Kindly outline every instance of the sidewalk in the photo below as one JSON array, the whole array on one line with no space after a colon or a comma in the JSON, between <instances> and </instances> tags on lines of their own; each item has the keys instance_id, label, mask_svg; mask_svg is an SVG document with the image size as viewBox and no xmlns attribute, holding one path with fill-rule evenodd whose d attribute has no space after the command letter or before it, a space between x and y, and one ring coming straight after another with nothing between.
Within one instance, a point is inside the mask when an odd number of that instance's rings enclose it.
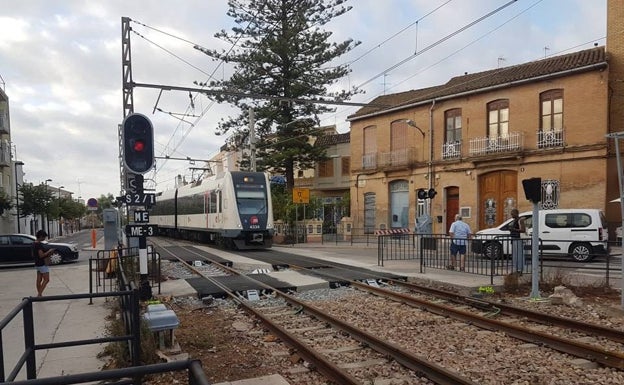
<instances>
[{"instance_id":1,"label":"sidewalk","mask_svg":"<svg viewBox=\"0 0 624 385\"><path fill-rule=\"evenodd\" d=\"M280 249L284 252L289 252L297 254L360 267L407 276L410 280L425 282L440 282L455 286L462 294L469 295L473 291L483 286L490 286L499 287L503 285L504 277L495 275L493 284L491 284L489 275L481 275L424 267L422 273L419 260L410 259L402 260L385 260L382 267L378 263L378 252L377 245L355 244L341 244L337 246L333 244L308 243L306 244L284 245L274 245L274 249Z\"/></svg>"},{"instance_id":2,"label":"sidewalk","mask_svg":"<svg viewBox=\"0 0 624 385\"><path fill-rule=\"evenodd\" d=\"M93 298L93 304L89 306L89 299L81 299L33 303L33 309L35 336L35 344L42 344L99 338L105 335L113 299ZM101 370L105 362L97 357L104 350L104 343L36 351L37 378L43 378ZM45 296L89 293L89 266L88 261L93 251L82 249L78 263L50 267L50 281L44 293ZM34 267L0 268L0 278L3 288L0 294L0 318L3 318L20 304L25 297L36 295L35 282L36 272ZM23 314L19 313L2 332L2 345L4 357L5 376L9 375L25 350L23 324ZM15 379L19 380L27 379L25 365Z\"/></svg>"}]
</instances>

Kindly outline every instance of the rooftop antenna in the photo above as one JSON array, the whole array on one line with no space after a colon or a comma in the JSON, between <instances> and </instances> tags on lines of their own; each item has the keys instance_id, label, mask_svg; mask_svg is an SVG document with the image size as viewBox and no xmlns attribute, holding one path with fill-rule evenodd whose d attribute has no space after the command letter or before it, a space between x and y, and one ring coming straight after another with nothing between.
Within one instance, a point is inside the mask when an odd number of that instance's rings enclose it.
<instances>
[{"instance_id":1,"label":"rooftop antenna","mask_svg":"<svg viewBox=\"0 0 624 385\"><path fill-rule=\"evenodd\" d=\"M504 57L500 56L498 58L498 68L502 67L501 66L501 63L506 61L506 59Z\"/></svg>"},{"instance_id":2,"label":"rooftop antenna","mask_svg":"<svg viewBox=\"0 0 624 385\"><path fill-rule=\"evenodd\" d=\"M544 55L545 59L547 56L547 52L551 49L547 46L545 46L544 49Z\"/></svg>"}]
</instances>

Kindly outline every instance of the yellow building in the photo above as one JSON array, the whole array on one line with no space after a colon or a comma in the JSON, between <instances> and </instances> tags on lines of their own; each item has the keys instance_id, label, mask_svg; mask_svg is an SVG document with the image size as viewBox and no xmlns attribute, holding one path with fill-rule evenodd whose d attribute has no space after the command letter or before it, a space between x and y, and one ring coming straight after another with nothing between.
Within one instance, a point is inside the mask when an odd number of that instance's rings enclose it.
<instances>
[{"instance_id":1,"label":"yellow building","mask_svg":"<svg viewBox=\"0 0 624 385\"><path fill-rule=\"evenodd\" d=\"M617 169L613 152L613 140L606 137L608 133L624 131L624 0L608 0L607 45L514 66L454 77L445 84L428 88L381 96L349 117L351 150L351 214L354 230L369 231L386 228L414 228L416 219L430 213L432 233L446 233L456 213L461 213L474 230L495 226L510 216L511 209L532 210L532 204L525 197L522 180L537 177L542 178L542 208L597 208L605 210L612 228L621 220L619 205L607 202L619 196ZM418 189L436 191L434 199L418 199Z\"/></svg>"}]
</instances>

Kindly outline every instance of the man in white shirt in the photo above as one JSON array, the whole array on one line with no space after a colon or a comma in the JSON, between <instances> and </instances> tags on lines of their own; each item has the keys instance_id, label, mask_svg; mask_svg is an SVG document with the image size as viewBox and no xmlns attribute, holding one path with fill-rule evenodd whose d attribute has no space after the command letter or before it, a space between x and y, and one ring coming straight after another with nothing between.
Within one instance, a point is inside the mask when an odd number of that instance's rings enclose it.
<instances>
[{"instance_id":1,"label":"man in white shirt","mask_svg":"<svg viewBox=\"0 0 624 385\"><path fill-rule=\"evenodd\" d=\"M451 236L452 240L450 248L451 258L451 264L447 266L447 269L455 270L456 266L456 257L458 253L460 256L460 260L459 271L465 271L465 258L467 243L467 241L472 234L471 230L469 225L462 221L461 215L457 214L455 216L455 221L450 225L449 234Z\"/></svg>"}]
</instances>

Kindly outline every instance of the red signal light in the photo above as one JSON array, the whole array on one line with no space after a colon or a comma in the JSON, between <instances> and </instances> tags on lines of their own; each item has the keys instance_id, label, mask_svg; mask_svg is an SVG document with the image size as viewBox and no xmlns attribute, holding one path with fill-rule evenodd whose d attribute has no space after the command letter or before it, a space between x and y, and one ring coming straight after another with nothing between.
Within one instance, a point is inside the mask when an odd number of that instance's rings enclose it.
<instances>
[{"instance_id":1,"label":"red signal light","mask_svg":"<svg viewBox=\"0 0 624 385\"><path fill-rule=\"evenodd\" d=\"M145 148L145 144L144 142L140 140L136 140L133 145L133 150L137 152L142 152Z\"/></svg>"}]
</instances>

